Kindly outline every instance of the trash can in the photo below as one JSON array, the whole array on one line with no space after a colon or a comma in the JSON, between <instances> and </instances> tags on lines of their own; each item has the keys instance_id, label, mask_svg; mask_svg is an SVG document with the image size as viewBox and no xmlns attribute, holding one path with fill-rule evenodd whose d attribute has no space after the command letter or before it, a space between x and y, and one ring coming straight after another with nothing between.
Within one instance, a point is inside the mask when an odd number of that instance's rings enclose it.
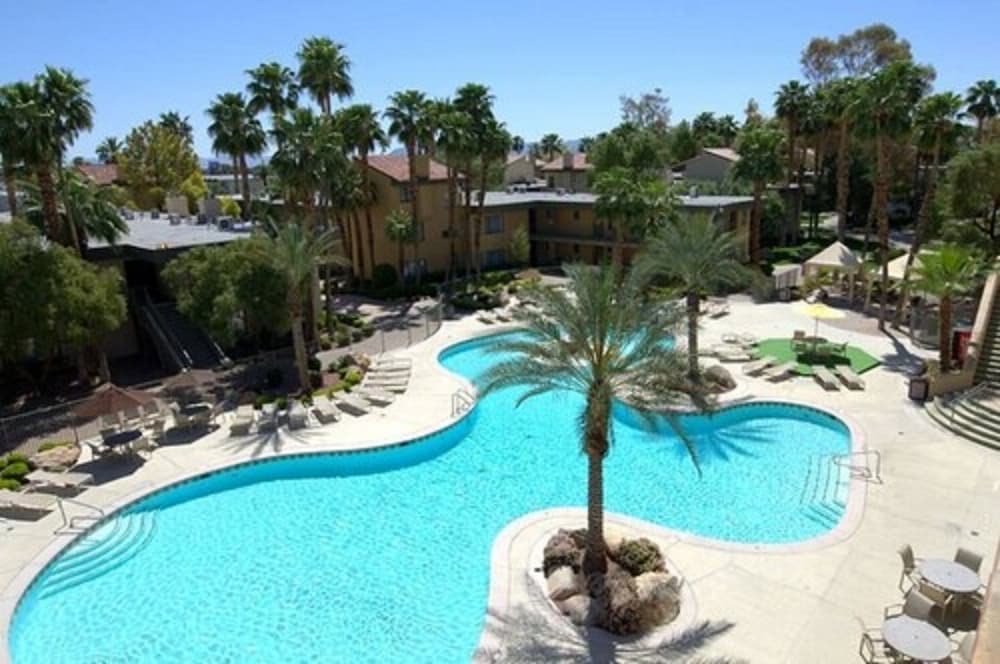
<instances>
[{"instance_id":1,"label":"trash can","mask_svg":"<svg viewBox=\"0 0 1000 664\"><path fill-rule=\"evenodd\" d=\"M924 402L928 399L929 385L929 379L925 376L915 376L910 378L909 383L909 398L914 401L919 402Z\"/></svg>"}]
</instances>

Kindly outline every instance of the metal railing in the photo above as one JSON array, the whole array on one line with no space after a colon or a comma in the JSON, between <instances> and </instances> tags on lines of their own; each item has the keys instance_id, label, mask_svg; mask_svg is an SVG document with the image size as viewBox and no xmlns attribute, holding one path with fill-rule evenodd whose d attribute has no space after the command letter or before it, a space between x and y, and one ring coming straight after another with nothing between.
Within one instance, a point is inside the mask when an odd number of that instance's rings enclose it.
<instances>
[{"instance_id":1,"label":"metal railing","mask_svg":"<svg viewBox=\"0 0 1000 664\"><path fill-rule=\"evenodd\" d=\"M179 371L191 367L193 362L183 345L178 340L163 319L155 304L146 290L142 289L138 291L138 306L145 315L152 334L158 337L157 342L162 343L178 366Z\"/></svg>"},{"instance_id":2,"label":"metal railing","mask_svg":"<svg viewBox=\"0 0 1000 664\"><path fill-rule=\"evenodd\" d=\"M833 464L839 467L846 468L850 471L851 477L881 483L881 455L879 450L865 450L841 455L833 455L832 460ZM874 469L869 461L874 458ZM854 463L860 459L863 463Z\"/></svg>"},{"instance_id":3,"label":"metal railing","mask_svg":"<svg viewBox=\"0 0 1000 664\"><path fill-rule=\"evenodd\" d=\"M973 398L988 390L991 385L987 382L983 382L949 399L945 404L949 409L949 426L953 425L957 408L960 404Z\"/></svg>"},{"instance_id":4,"label":"metal railing","mask_svg":"<svg viewBox=\"0 0 1000 664\"><path fill-rule=\"evenodd\" d=\"M101 519L106 515L103 509L85 502L71 498L65 497L60 497L57 502L62 520L62 526L55 531L57 534L70 532L74 534L86 526L77 525L80 520L92 523ZM96 513L97 514L85 514L68 517L65 508L65 502L82 507Z\"/></svg>"}]
</instances>

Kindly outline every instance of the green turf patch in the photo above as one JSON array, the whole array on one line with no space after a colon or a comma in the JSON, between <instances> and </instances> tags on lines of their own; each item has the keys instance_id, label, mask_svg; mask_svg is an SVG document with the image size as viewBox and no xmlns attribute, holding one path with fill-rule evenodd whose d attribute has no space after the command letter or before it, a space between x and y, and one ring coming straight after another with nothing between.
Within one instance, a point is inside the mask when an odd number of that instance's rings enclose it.
<instances>
[{"instance_id":1,"label":"green turf patch","mask_svg":"<svg viewBox=\"0 0 1000 664\"><path fill-rule=\"evenodd\" d=\"M791 339L774 338L762 340L755 347L755 354L759 357L765 357L769 356L777 358L780 364L793 361L798 363L796 373L803 376L813 376L812 366L819 365L830 367L837 365L849 364L855 373L860 374L876 367L881 364L879 360L857 347L848 345L845 355L840 356L797 354L793 348Z\"/></svg>"}]
</instances>

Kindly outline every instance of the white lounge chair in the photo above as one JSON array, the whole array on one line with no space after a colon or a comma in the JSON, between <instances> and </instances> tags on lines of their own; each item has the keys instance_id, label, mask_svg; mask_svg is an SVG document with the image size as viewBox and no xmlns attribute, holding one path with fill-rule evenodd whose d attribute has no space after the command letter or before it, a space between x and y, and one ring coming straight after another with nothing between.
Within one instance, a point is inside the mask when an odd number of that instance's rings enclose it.
<instances>
[{"instance_id":1,"label":"white lounge chair","mask_svg":"<svg viewBox=\"0 0 1000 664\"><path fill-rule=\"evenodd\" d=\"M400 370L404 369L409 370L412 366L412 360L409 358L382 358L374 361L369 368L372 370L385 371Z\"/></svg>"},{"instance_id":2,"label":"white lounge chair","mask_svg":"<svg viewBox=\"0 0 1000 664\"><path fill-rule=\"evenodd\" d=\"M755 376L759 375L769 368L777 364L779 360L772 356L768 356L749 363L742 367L743 373L750 376Z\"/></svg>"},{"instance_id":3,"label":"white lounge chair","mask_svg":"<svg viewBox=\"0 0 1000 664\"><path fill-rule=\"evenodd\" d=\"M65 493L79 493L85 487L94 483L94 478L91 474L82 472L52 472L38 469L28 474L25 478L39 491L56 494Z\"/></svg>"},{"instance_id":4,"label":"white lounge chair","mask_svg":"<svg viewBox=\"0 0 1000 664\"><path fill-rule=\"evenodd\" d=\"M839 391L839 382L833 374L824 366L816 366L812 367L814 379L826 390L835 391Z\"/></svg>"},{"instance_id":5,"label":"white lounge chair","mask_svg":"<svg viewBox=\"0 0 1000 664\"><path fill-rule=\"evenodd\" d=\"M352 415L359 416L367 414L371 412L371 403L362 398L351 394L343 393L337 396L334 402L338 409Z\"/></svg>"},{"instance_id":6,"label":"white lounge chair","mask_svg":"<svg viewBox=\"0 0 1000 664\"><path fill-rule=\"evenodd\" d=\"M507 323L511 322L512 320L511 316L507 312L503 310L498 310L494 312L494 317L498 322Z\"/></svg>"},{"instance_id":7,"label":"white lounge chair","mask_svg":"<svg viewBox=\"0 0 1000 664\"><path fill-rule=\"evenodd\" d=\"M748 362L754 358L749 351L741 347L729 345L718 345L711 347L708 351L709 354L716 357L723 362Z\"/></svg>"},{"instance_id":8,"label":"white lounge chair","mask_svg":"<svg viewBox=\"0 0 1000 664\"><path fill-rule=\"evenodd\" d=\"M20 493L8 490L0 490L0 513L14 519L23 518L32 519L44 516L53 511L59 499L57 496L44 493Z\"/></svg>"},{"instance_id":9,"label":"white lounge chair","mask_svg":"<svg viewBox=\"0 0 1000 664\"><path fill-rule=\"evenodd\" d=\"M770 382L778 382L791 376L797 366L797 362L791 361L778 366L768 369L763 372L763 376Z\"/></svg>"},{"instance_id":10,"label":"white lounge chair","mask_svg":"<svg viewBox=\"0 0 1000 664\"><path fill-rule=\"evenodd\" d=\"M832 370L848 388L854 390L865 390L865 383L863 379L855 373L851 367L847 365L836 365Z\"/></svg>"},{"instance_id":11,"label":"white lounge chair","mask_svg":"<svg viewBox=\"0 0 1000 664\"><path fill-rule=\"evenodd\" d=\"M308 413L300 403L296 402L290 406L288 413L288 426L290 430L295 430L305 428L308 424Z\"/></svg>"},{"instance_id":12,"label":"white lounge chair","mask_svg":"<svg viewBox=\"0 0 1000 664\"><path fill-rule=\"evenodd\" d=\"M312 411L317 420L323 425L332 423L338 421L341 415L340 411L332 402L325 398L319 398L314 401Z\"/></svg>"},{"instance_id":13,"label":"white lounge chair","mask_svg":"<svg viewBox=\"0 0 1000 664\"><path fill-rule=\"evenodd\" d=\"M230 426L230 435L238 435L243 436L249 434L255 418L255 412L251 405L244 405L237 408Z\"/></svg>"},{"instance_id":14,"label":"white lounge chair","mask_svg":"<svg viewBox=\"0 0 1000 664\"><path fill-rule=\"evenodd\" d=\"M383 407L387 406L394 402L395 398L395 394L382 390L374 389L362 389L357 391L357 395L376 406Z\"/></svg>"},{"instance_id":15,"label":"white lounge chair","mask_svg":"<svg viewBox=\"0 0 1000 664\"><path fill-rule=\"evenodd\" d=\"M484 312L480 312L476 317L478 321L488 325L493 325L498 321L492 316L494 315Z\"/></svg>"}]
</instances>

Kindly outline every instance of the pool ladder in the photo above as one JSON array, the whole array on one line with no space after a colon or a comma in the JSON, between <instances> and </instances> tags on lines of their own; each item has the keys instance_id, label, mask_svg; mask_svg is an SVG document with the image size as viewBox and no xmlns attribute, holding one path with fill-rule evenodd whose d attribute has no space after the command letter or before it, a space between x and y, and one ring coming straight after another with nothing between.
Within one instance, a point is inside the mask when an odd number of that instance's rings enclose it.
<instances>
[{"instance_id":1,"label":"pool ladder","mask_svg":"<svg viewBox=\"0 0 1000 664\"><path fill-rule=\"evenodd\" d=\"M71 498L65 497L60 497L57 502L58 507L62 518L62 525L56 530L56 534L74 534L80 532L105 516L104 510L91 504ZM65 503L69 503L84 508L91 513L68 516L65 507Z\"/></svg>"},{"instance_id":2,"label":"pool ladder","mask_svg":"<svg viewBox=\"0 0 1000 664\"><path fill-rule=\"evenodd\" d=\"M451 401L451 417L455 418L472 409L476 403L476 397L464 388L459 388L452 394Z\"/></svg>"},{"instance_id":3,"label":"pool ladder","mask_svg":"<svg viewBox=\"0 0 1000 664\"><path fill-rule=\"evenodd\" d=\"M849 479L861 479L868 482L881 483L881 453L877 450L867 450L845 454L814 457L808 467L799 502L804 505L809 503L837 501L837 492L842 482L841 471L845 469L849 472Z\"/></svg>"}]
</instances>

